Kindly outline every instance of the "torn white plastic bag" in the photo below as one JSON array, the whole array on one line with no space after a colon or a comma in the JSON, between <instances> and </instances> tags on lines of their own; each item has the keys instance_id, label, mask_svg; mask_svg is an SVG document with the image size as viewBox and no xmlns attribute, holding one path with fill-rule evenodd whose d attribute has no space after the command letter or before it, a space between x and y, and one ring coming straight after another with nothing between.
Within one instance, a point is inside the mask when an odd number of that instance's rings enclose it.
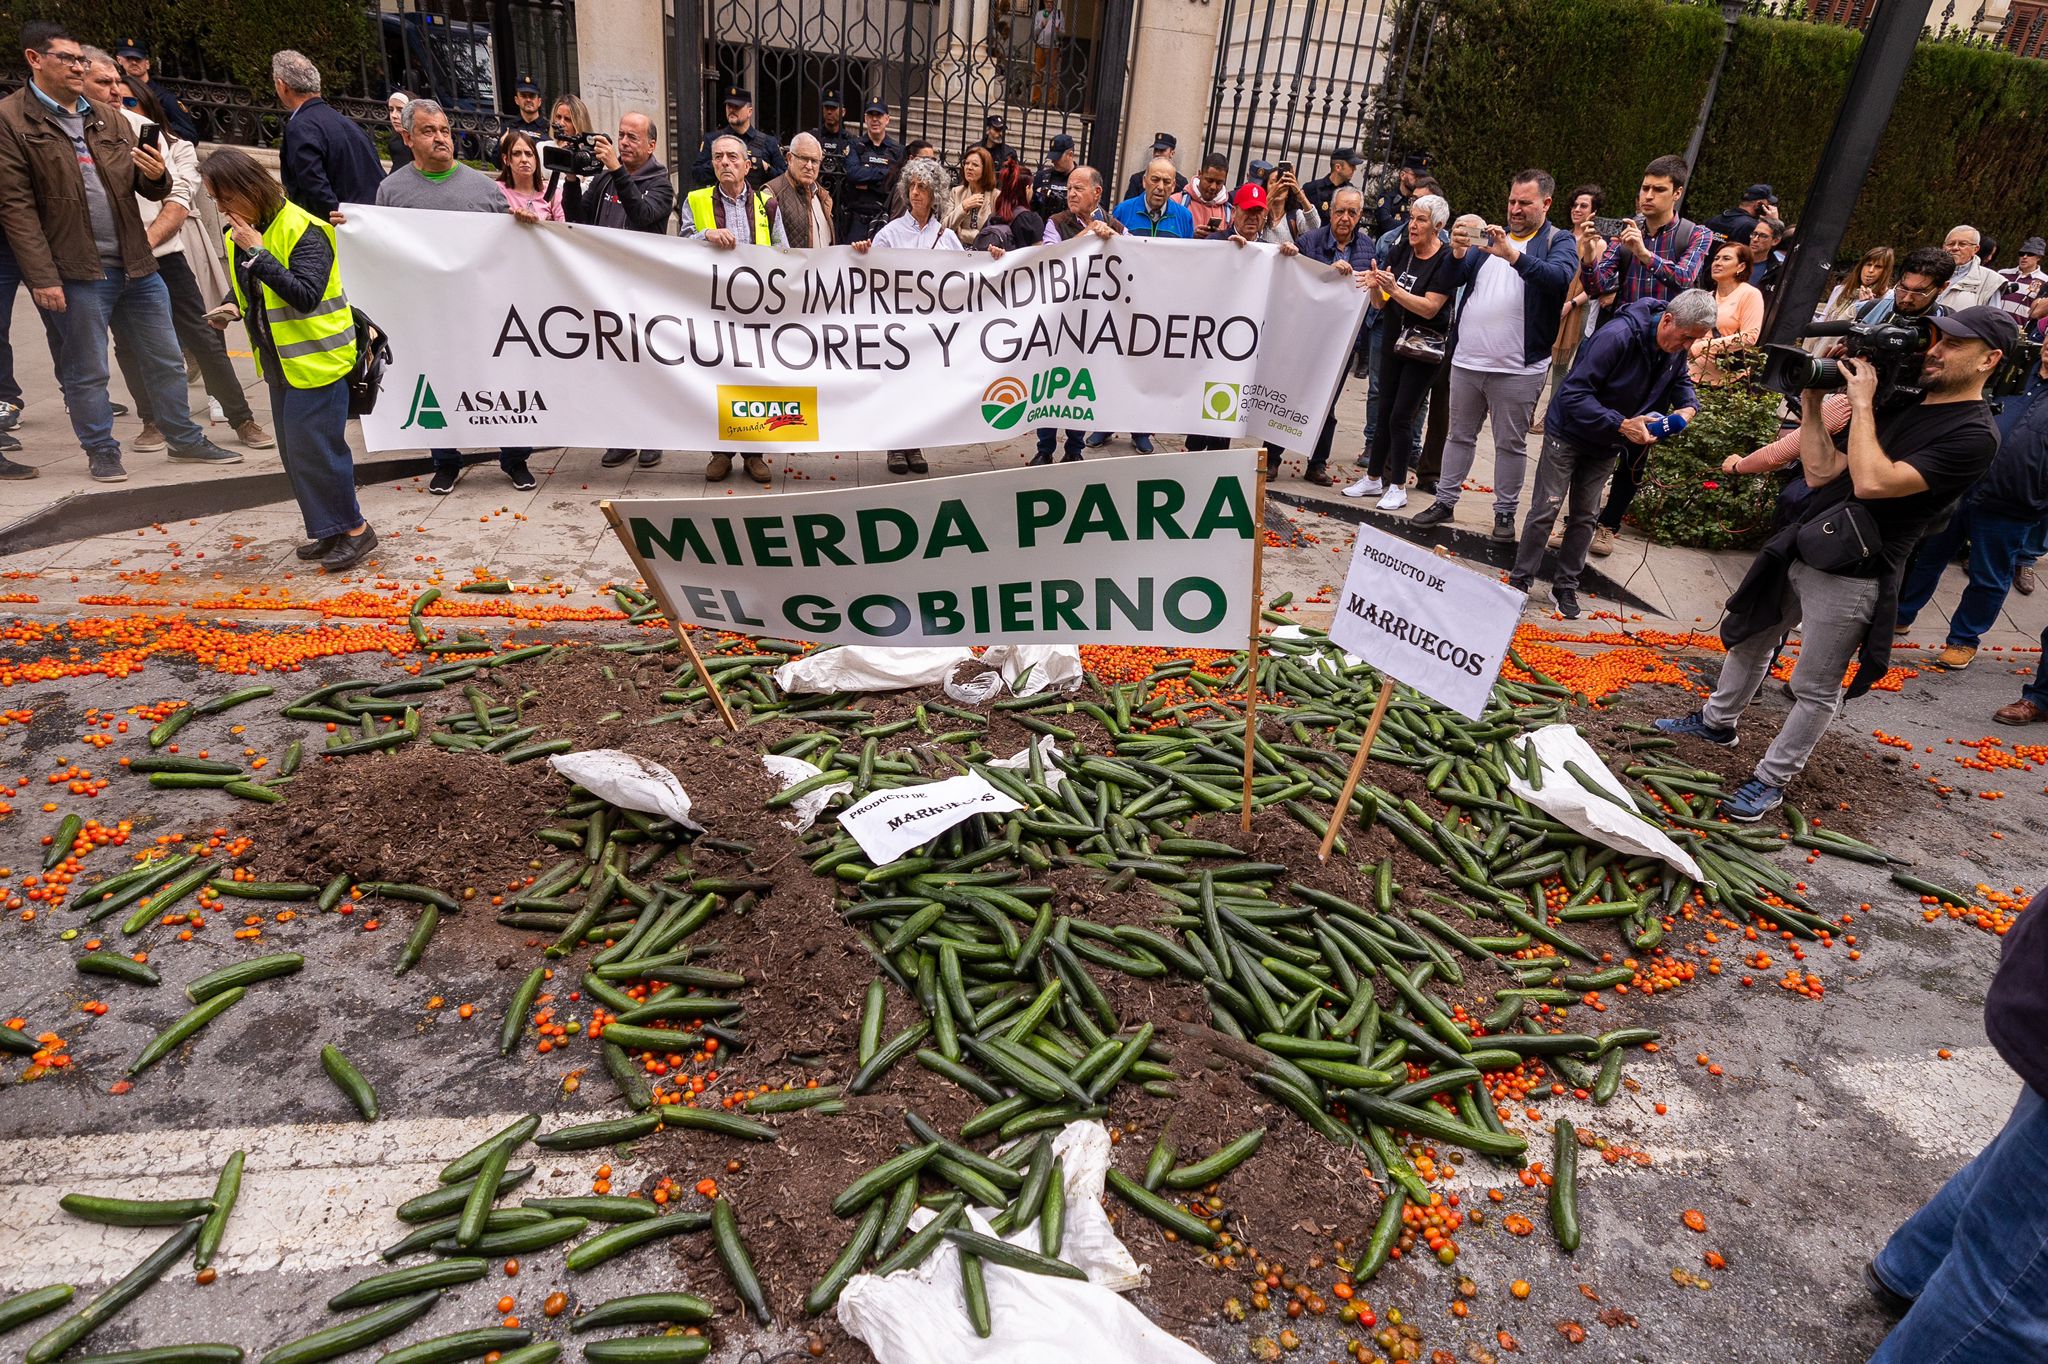
<instances>
[{"instance_id":1,"label":"torn white plastic bag","mask_svg":"<svg viewBox=\"0 0 2048 1364\"><path fill-rule=\"evenodd\" d=\"M1083 673L1078 646L1070 644L1044 645L999 645L986 649L981 656L983 662L999 670L1005 682L1016 695L1025 696L1051 689L1070 691L1082 685Z\"/></svg>"},{"instance_id":2,"label":"torn white plastic bag","mask_svg":"<svg viewBox=\"0 0 2048 1364\"><path fill-rule=\"evenodd\" d=\"M984 1260L983 1272L990 1305L992 1335L985 1341L976 1336L967 1318L957 1250L944 1241L921 1266L885 1277L860 1274L848 1283L836 1306L839 1323L869 1347L881 1364L1039 1364L1056 1359L1063 1364L1207 1364L1206 1357L1152 1322L1117 1294L1142 1282L1142 1270L1116 1236L1099 1201L1111 1150L1106 1129L1096 1122L1071 1123L1054 1139L1054 1152L1061 1157L1066 1218L1061 1258L1090 1274L1087 1282L1015 1271ZM1038 1228L1034 1225L1005 1238L1030 1250L1038 1250ZM973 1229L988 1234L987 1210L968 1210ZM920 1227L932 1214L919 1208L911 1224Z\"/></svg>"},{"instance_id":3,"label":"torn white plastic bag","mask_svg":"<svg viewBox=\"0 0 2048 1364\"><path fill-rule=\"evenodd\" d=\"M965 647L909 647L899 648L853 645L822 650L783 665L774 672L775 682L788 694L901 690L941 682L956 664L973 656Z\"/></svg>"},{"instance_id":4,"label":"torn white plastic bag","mask_svg":"<svg viewBox=\"0 0 2048 1364\"><path fill-rule=\"evenodd\" d=\"M677 778L668 769L650 760L619 750L604 749L574 752L550 756L549 765L562 776L615 806L669 818L685 828L699 832L704 827L690 818L692 801Z\"/></svg>"},{"instance_id":5,"label":"torn white plastic bag","mask_svg":"<svg viewBox=\"0 0 2048 1364\"><path fill-rule=\"evenodd\" d=\"M1576 831L1620 852L1658 857L1697 882L1708 880L1694 860L1652 823L1626 809L1587 791L1564 766L1571 761L1624 804L1634 807L1629 793L1572 725L1556 723L1522 736L1521 745L1534 751L1543 765L1543 787L1537 791L1511 767L1509 786L1514 793Z\"/></svg>"},{"instance_id":6,"label":"torn white plastic bag","mask_svg":"<svg viewBox=\"0 0 2048 1364\"><path fill-rule=\"evenodd\" d=\"M801 833L810 828L831 798L842 792L850 792L853 788L852 779L816 788L797 798L788 808L794 813L781 821L784 827ZM778 780L780 788L784 789L821 774L822 770L803 759L774 754L762 754L761 760L765 769Z\"/></svg>"},{"instance_id":7,"label":"torn white plastic bag","mask_svg":"<svg viewBox=\"0 0 2048 1364\"><path fill-rule=\"evenodd\" d=\"M1047 734L1041 737L1035 746L1039 751L1048 787L1055 789L1065 780L1067 774L1055 764L1059 754L1055 744L1055 736ZM988 766L1001 769L1029 771L1031 750L1026 748L1008 758L989 760Z\"/></svg>"}]
</instances>

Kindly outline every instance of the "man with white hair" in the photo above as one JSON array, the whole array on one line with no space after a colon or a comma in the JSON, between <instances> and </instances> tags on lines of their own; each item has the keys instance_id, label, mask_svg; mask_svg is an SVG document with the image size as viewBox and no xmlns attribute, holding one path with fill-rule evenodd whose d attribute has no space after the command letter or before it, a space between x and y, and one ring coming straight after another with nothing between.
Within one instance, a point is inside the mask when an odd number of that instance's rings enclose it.
<instances>
[{"instance_id":1,"label":"man with white hair","mask_svg":"<svg viewBox=\"0 0 2048 1364\"><path fill-rule=\"evenodd\" d=\"M1975 306L1996 306L2004 282L1998 274L1979 261L1981 235L1976 227L1965 224L1952 228L1945 238L1943 249L1956 261L1956 268L1936 301L1953 313Z\"/></svg>"},{"instance_id":2,"label":"man with white hair","mask_svg":"<svg viewBox=\"0 0 2048 1364\"><path fill-rule=\"evenodd\" d=\"M762 196L776 206L788 245L799 250L835 245L835 208L833 198L821 181L827 153L824 143L811 132L803 132L793 138L786 156L787 170L767 183Z\"/></svg>"},{"instance_id":3,"label":"man with white hair","mask_svg":"<svg viewBox=\"0 0 2048 1364\"><path fill-rule=\"evenodd\" d=\"M1583 344L1571 373L1560 383L1546 415L1546 427L1530 504L1508 585L1529 594L1545 555L1552 525L1568 501L1566 532L1557 553L1552 595L1558 612L1569 620L1581 614L1575 588L1587 561L1602 493L1623 449L1651 447L1667 431L1652 418L1678 416L1689 423L1698 405L1688 370L1689 346L1714 330L1718 318L1715 296L1703 289L1686 289L1667 302L1647 297L1632 302Z\"/></svg>"},{"instance_id":4,"label":"man with white hair","mask_svg":"<svg viewBox=\"0 0 2048 1364\"><path fill-rule=\"evenodd\" d=\"M271 67L276 96L288 112L280 157L280 175L288 200L323 220L344 203L373 204L385 172L368 133L321 99L321 71L303 54L287 49L274 54Z\"/></svg>"}]
</instances>

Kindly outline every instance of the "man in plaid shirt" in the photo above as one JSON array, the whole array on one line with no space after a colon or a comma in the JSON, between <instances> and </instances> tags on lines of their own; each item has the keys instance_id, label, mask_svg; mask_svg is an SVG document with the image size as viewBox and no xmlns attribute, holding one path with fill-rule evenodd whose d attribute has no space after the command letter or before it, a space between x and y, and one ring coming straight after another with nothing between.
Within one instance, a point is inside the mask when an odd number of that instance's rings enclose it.
<instances>
[{"instance_id":1,"label":"man in plaid shirt","mask_svg":"<svg viewBox=\"0 0 2048 1364\"><path fill-rule=\"evenodd\" d=\"M1711 232L1677 215L1688 169L1682 157L1664 156L1650 162L1643 175L1637 201L1638 216L1626 221L1612 243L1605 243L1595 262L1581 266L1586 293L1602 300L1602 320L1617 316L1622 307L1644 298L1667 301L1683 290L1694 287L1703 274L1712 240Z\"/></svg>"}]
</instances>

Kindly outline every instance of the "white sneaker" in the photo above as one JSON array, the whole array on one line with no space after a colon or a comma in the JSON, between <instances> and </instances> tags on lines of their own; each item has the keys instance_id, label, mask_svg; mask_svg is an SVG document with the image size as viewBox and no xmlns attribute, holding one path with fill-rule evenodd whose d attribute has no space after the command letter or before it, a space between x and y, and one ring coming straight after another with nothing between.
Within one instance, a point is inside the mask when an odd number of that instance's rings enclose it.
<instances>
[{"instance_id":1,"label":"white sneaker","mask_svg":"<svg viewBox=\"0 0 2048 1364\"><path fill-rule=\"evenodd\" d=\"M1342 495L1349 497L1377 497L1386 491L1385 486L1380 479L1367 475L1341 490Z\"/></svg>"},{"instance_id":2,"label":"white sneaker","mask_svg":"<svg viewBox=\"0 0 2048 1364\"><path fill-rule=\"evenodd\" d=\"M224 410L217 399L209 397L208 402L208 414L211 422L216 423L223 422L225 418Z\"/></svg>"},{"instance_id":3,"label":"white sneaker","mask_svg":"<svg viewBox=\"0 0 2048 1364\"><path fill-rule=\"evenodd\" d=\"M1377 503L1378 509L1391 511L1405 508L1408 503L1407 489L1403 486L1395 486L1387 489Z\"/></svg>"}]
</instances>

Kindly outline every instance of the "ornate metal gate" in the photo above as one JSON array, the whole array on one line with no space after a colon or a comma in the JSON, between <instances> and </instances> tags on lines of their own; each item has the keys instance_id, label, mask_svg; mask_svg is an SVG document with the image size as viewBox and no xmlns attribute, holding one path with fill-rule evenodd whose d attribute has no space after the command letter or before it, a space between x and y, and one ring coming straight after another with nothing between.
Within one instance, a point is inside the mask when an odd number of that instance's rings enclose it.
<instances>
[{"instance_id":1,"label":"ornate metal gate","mask_svg":"<svg viewBox=\"0 0 2048 1364\"><path fill-rule=\"evenodd\" d=\"M548 97L577 89L574 0L377 0L366 8L369 36L345 85L328 87L323 97L377 136L388 131L384 100L397 88L437 100L449 110L457 131L458 156L483 157L511 103L518 76L530 74ZM253 92L205 59L196 45L164 42L146 33L156 57L156 71L172 85L198 122L205 142L273 145L280 139L283 114L269 90Z\"/></svg>"},{"instance_id":2,"label":"ornate metal gate","mask_svg":"<svg viewBox=\"0 0 2048 1364\"><path fill-rule=\"evenodd\" d=\"M1369 175L1382 170L1391 159L1392 116L1401 92L1381 89L1392 50L1427 41L1427 23L1417 23L1428 7L1426 0L1226 0L1205 147L1233 155L1236 178L1243 178L1251 160L1297 161L1303 181L1326 170L1328 153L1345 147L1363 153Z\"/></svg>"},{"instance_id":3,"label":"ornate metal gate","mask_svg":"<svg viewBox=\"0 0 2048 1364\"><path fill-rule=\"evenodd\" d=\"M1004 115L1008 141L1027 165L1038 165L1052 136L1073 135L1084 159L1100 165L1114 155L1132 0L676 0L677 57L674 83L680 121L696 115L697 128L677 131L692 149L698 132L722 122L722 90L737 84L754 92L757 124L783 141L820 123L819 100L828 89L841 93L850 127L858 128L861 106L874 97L890 105L892 137L929 139L950 164L981 136L988 114ZM697 33L694 54L684 34Z\"/></svg>"}]
</instances>

